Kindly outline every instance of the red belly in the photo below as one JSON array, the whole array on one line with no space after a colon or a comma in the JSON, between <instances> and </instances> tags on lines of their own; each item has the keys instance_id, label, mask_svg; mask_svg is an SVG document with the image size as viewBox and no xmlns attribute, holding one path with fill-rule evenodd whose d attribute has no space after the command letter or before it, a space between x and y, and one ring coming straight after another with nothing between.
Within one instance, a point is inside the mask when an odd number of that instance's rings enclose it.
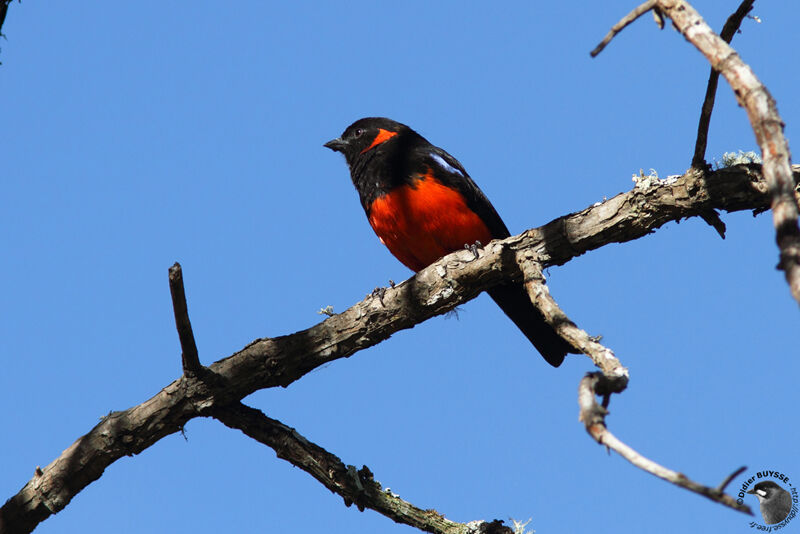
<instances>
[{"instance_id":1,"label":"red belly","mask_svg":"<svg viewBox=\"0 0 800 534\"><path fill-rule=\"evenodd\" d=\"M418 271L447 254L477 241L486 244L492 239L491 233L481 219L469 209L462 195L457 191L441 184L430 171L411 185L404 185L375 200L370 209L369 222L373 229L394 256L413 271Z\"/></svg>"}]
</instances>

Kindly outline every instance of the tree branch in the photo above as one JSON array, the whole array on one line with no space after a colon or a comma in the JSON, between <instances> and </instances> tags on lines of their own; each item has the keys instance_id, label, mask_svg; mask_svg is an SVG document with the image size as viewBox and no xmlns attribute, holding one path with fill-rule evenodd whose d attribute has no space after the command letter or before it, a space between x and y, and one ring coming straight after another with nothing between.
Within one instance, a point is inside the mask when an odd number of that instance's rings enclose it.
<instances>
[{"instance_id":1,"label":"tree branch","mask_svg":"<svg viewBox=\"0 0 800 534\"><path fill-rule=\"evenodd\" d=\"M778 266L783 269L795 300L800 301L800 230L797 223L798 211L797 180L790 165L788 144L783 136L783 126L773 99L751 70L728 45L743 19L752 8L753 0L745 0L728 20L723 30L723 38L717 36L690 5L682 0L658 0L648 6L670 18L679 32L706 56L711 64L712 69L698 129L698 136L692 163L693 168L704 170L708 128L718 80L718 72L724 75L733 89L740 105L745 108L762 152L764 163L763 170L771 195L771 204L781 258ZM701 485L642 456L616 438L605 426L608 400L608 378L598 373L590 373L581 382L579 389L580 418L590 435L600 443L616 451L634 465L663 479L728 506L752 515L749 508L723 493L724 489L744 468L739 469L728 477L716 488ZM643 13L647 5L643 4L614 27L601 44L592 53L593 57L624 27ZM702 217L719 231L718 217L707 218L701 213ZM605 396L603 406L597 404L595 396L599 393Z\"/></svg>"},{"instance_id":2,"label":"tree branch","mask_svg":"<svg viewBox=\"0 0 800 534\"><path fill-rule=\"evenodd\" d=\"M612 39L626 27L632 23L644 14L654 8L656 4L656 0L648 0L635 8L618 22L615 24L604 38L590 53L590 57L596 57L609 44Z\"/></svg>"},{"instance_id":3,"label":"tree branch","mask_svg":"<svg viewBox=\"0 0 800 534\"><path fill-rule=\"evenodd\" d=\"M202 372L203 368L199 360L198 352L193 332L189 318L182 275L182 270L180 264L176 262L169 270L169 283L175 320L182 351L182 365L184 373L194 374L196 375Z\"/></svg>"},{"instance_id":4,"label":"tree branch","mask_svg":"<svg viewBox=\"0 0 800 534\"><path fill-rule=\"evenodd\" d=\"M382 300L370 296L350 308L304 331L285 336L256 340L238 352L209 366L202 379L189 375L182 376L147 401L124 411L111 413L37 474L0 508L0 533L30 532L41 521L64 508L83 488L100 477L107 466L124 456L137 454L167 435L179 431L191 418L210 415L213 409L235 402L261 388L286 386L322 364L351 355L360 350L375 345L397 331L408 328L460 305L501 281L523 278L519 265L534 256L541 267L559 265L590 250L612 243L629 241L644 236L668 222L694 216L713 208L729 211L766 209L769 205L766 182L760 176L758 165L742 165L706 174L695 169L677 179L639 181L633 190L521 234L488 244L477 259L470 251L456 251L406 281L386 290Z\"/></svg>"},{"instance_id":5,"label":"tree branch","mask_svg":"<svg viewBox=\"0 0 800 534\"><path fill-rule=\"evenodd\" d=\"M800 304L800 227L798 223L798 203L795 197L797 182L793 179L788 144L783 134L783 122L778 113L775 102L766 88L732 48L727 43L717 36L688 2L681 0L657 0L665 15L672 19L678 31L708 59L714 69L720 72L726 79L736 95L737 101L746 111L762 152L763 170L772 197L771 206L780 258L778 266L784 273L791 292L796 301Z\"/></svg>"},{"instance_id":6,"label":"tree branch","mask_svg":"<svg viewBox=\"0 0 800 534\"><path fill-rule=\"evenodd\" d=\"M708 133L719 79L719 72L713 68L711 68L704 101L701 110L694 154L692 161L692 167L704 167ZM752 9L755 0L743 0L739 7L727 20L721 32L720 36L725 42L730 43L747 15Z\"/></svg>"},{"instance_id":7,"label":"tree branch","mask_svg":"<svg viewBox=\"0 0 800 534\"><path fill-rule=\"evenodd\" d=\"M597 442L616 452L635 466L675 485L689 490L733 509L752 515L752 511L747 505L738 503L736 499L723 493L724 488L732 477L741 471L736 472L718 487L714 488L702 485L687 478L684 474L668 469L645 457L621 441L608 430L605 423L605 417L608 413L605 406L598 405L595 396L599 394L607 398L609 386L614 387L601 373L589 373L580 381L578 399L580 409L579 414L579 420L584 423L587 431Z\"/></svg>"},{"instance_id":8,"label":"tree branch","mask_svg":"<svg viewBox=\"0 0 800 534\"><path fill-rule=\"evenodd\" d=\"M723 492L728 485L738 476L744 472L747 468L746 466L742 466L733 472L724 479L717 488L718 492Z\"/></svg>"},{"instance_id":9,"label":"tree branch","mask_svg":"<svg viewBox=\"0 0 800 534\"><path fill-rule=\"evenodd\" d=\"M697 168L706 168L705 157L709 127L719 80L719 72L711 67L705 96L700 115L694 153L691 166ZM739 7L727 20L719 36L729 44L741 25L743 20L752 9L755 0L743 0ZM701 216L705 222L714 228L723 240L725 237L725 225L721 220L716 212L712 210Z\"/></svg>"},{"instance_id":10,"label":"tree branch","mask_svg":"<svg viewBox=\"0 0 800 534\"><path fill-rule=\"evenodd\" d=\"M595 366L599 368L607 379L609 386L609 393L621 393L627 386L629 378L629 372L616 357L612 350L600 344L597 338L593 338L575 324L563 311L554 300L547 288L541 266L532 255L522 252L518 257L522 256L519 263L523 276L524 284L533 303L542 313L547 323L554 327L558 334L572 345L591 358Z\"/></svg>"},{"instance_id":11,"label":"tree branch","mask_svg":"<svg viewBox=\"0 0 800 534\"><path fill-rule=\"evenodd\" d=\"M2 31L2 26L5 20L7 14L8 6L12 0L0 0L0 36L3 36Z\"/></svg>"},{"instance_id":12,"label":"tree branch","mask_svg":"<svg viewBox=\"0 0 800 534\"><path fill-rule=\"evenodd\" d=\"M470 532L486 534L513 534L512 530L498 521L491 522L475 521L465 524L450 521L434 510L424 510L416 507L388 490L384 490L379 482L375 480L371 471L365 465L358 471L353 465L346 465L336 456L298 434L296 430L268 417L258 410L236 402L213 410L212 415L228 427L239 430L249 437L274 449L279 458L286 460L308 473L332 492L342 496L346 506L356 505L360 511L369 508L399 523L408 525L424 531L439 534L465 534Z\"/></svg>"},{"instance_id":13,"label":"tree branch","mask_svg":"<svg viewBox=\"0 0 800 534\"><path fill-rule=\"evenodd\" d=\"M724 76L735 93L738 103L745 109L762 153L764 175L771 193L771 206L779 251L779 269L783 270L792 295L800 304L800 227L798 223L798 202L795 196L798 182L793 178L788 144L783 134L783 122L778 113L774 100L766 88L732 48L711 29L689 3L683 0L658 0L644 3L617 24L592 53L593 57L622 29L648 9L658 10L672 20L676 29L707 58L713 69Z\"/></svg>"},{"instance_id":14,"label":"tree branch","mask_svg":"<svg viewBox=\"0 0 800 534\"><path fill-rule=\"evenodd\" d=\"M0 0L0 38L5 38L5 36L2 32L2 28L6 18L9 4L13 1L11 0ZM0 65L2 65L2 62L0 62Z\"/></svg>"},{"instance_id":15,"label":"tree branch","mask_svg":"<svg viewBox=\"0 0 800 534\"><path fill-rule=\"evenodd\" d=\"M617 439L605 426L605 418L611 394L620 393L626 388L629 376L627 368L623 367L612 351L580 329L566 315L551 296L545 284L542 271L535 259L528 257L519 264L524 274L525 285L534 303L543 314L547 322L556 328L559 334L590 357L602 373L590 373L580 382L578 399L580 408L579 419L584 423L588 433L597 441L614 450L634 465L652 474L679 486L709 498L726 506L751 514L749 507L738 504L735 499L723 493L724 488L738 472L733 474L717 488L710 488L691 481L683 475L663 467L647 459ZM596 403L596 395L601 395L603 399L602 407Z\"/></svg>"}]
</instances>

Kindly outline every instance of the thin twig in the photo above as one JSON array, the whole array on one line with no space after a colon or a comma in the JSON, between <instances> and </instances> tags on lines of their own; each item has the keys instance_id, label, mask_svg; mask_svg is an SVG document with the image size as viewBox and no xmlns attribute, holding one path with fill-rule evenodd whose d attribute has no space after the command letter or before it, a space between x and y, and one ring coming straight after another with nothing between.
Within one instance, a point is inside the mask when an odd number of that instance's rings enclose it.
<instances>
[{"instance_id":1,"label":"thin twig","mask_svg":"<svg viewBox=\"0 0 800 534\"><path fill-rule=\"evenodd\" d=\"M726 230L726 226L719 216L719 214L714 210L709 210L704 212L699 215L706 223L716 230L722 239L725 239Z\"/></svg>"},{"instance_id":2,"label":"thin twig","mask_svg":"<svg viewBox=\"0 0 800 534\"><path fill-rule=\"evenodd\" d=\"M608 392L619 393L626 388L629 377L628 369L624 367L616 357L611 349L604 346L575 324L563 311L552 297L546 284L541 265L530 254L518 259L518 263L523 274L524 284L533 303L543 315L545 319L565 341L591 358L594 363L608 379L609 384L613 383L613 387Z\"/></svg>"},{"instance_id":3,"label":"thin twig","mask_svg":"<svg viewBox=\"0 0 800 534\"><path fill-rule=\"evenodd\" d=\"M12 0L0 0L0 37L3 37L2 30L2 26L5 20L7 14L8 6Z\"/></svg>"},{"instance_id":4,"label":"thin twig","mask_svg":"<svg viewBox=\"0 0 800 534\"><path fill-rule=\"evenodd\" d=\"M590 53L591 57L596 57L610 42L613 38L625 28L645 13L654 8L657 2L656 0L649 0L634 8L629 14L622 18L619 22L615 24L604 38Z\"/></svg>"},{"instance_id":5,"label":"thin twig","mask_svg":"<svg viewBox=\"0 0 800 534\"><path fill-rule=\"evenodd\" d=\"M605 422L605 417L608 412L596 402L596 396L605 394L607 380L601 373L588 373L581 381L579 387L578 400L580 409L579 420L584 423L587 431L598 443L614 451L635 466L653 475L680 487L706 497L713 501L738 511L752 515L752 511L747 505L738 503L736 499L724 493L721 489L705 486L691 480L683 474L669 469L643 456L620 440L607 429Z\"/></svg>"},{"instance_id":6,"label":"thin twig","mask_svg":"<svg viewBox=\"0 0 800 534\"><path fill-rule=\"evenodd\" d=\"M692 166L698 168L704 168L708 134L718 84L719 72L713 68L711 68L704 100L701 110L694 154L692 161ZM729 17L724 25L720 36L725 42L730 43L746 16L752 9L755 0L743 0L737 10Z\"/></svg>"},{"instance_id":7,"label":"thin twig","mask_svg":"<svg viewBox=\"0 0 800 534\"><path fill-rule=\"evenodd\" d=\"M748 468L745 466L743 466L738 469L729 475L718 485L716 489L720 492L724 492L725 488L738 476Z\"/></svg>"},{"instance_id":8,"label":"thin twig","mask_svg":"<svg viewBox=\"0 0 800 534\"><path fill-rule=\"evenodd\" d=\"M173 266L169 268L169 283L175 320L182 351L182 365L184 372L197 375L202 371L203 367L199 360L198 352L189 317L182 275L182 270L180 264L176 262Z\"/></svg>"},{"instance_id":9,"label":"thin twig","mask_svg":"<svg viewBox=\"0 0 800 534\"><path fill-rule=\"evenodd\" d=\"M258 410L237 402L211 411L212 415L228 427L239 430L249 437L274 449L278 457L305 471L334 493L342 497L347 506L355 504L360 511L369 508L399 523L408 525L424 531L439 534L462 534L468 532L487 534L512 534L513 530L497 522L472 522L468 524L457 523L447 519L436 511L421 509L404 500L388 489L384 489L365 465L357 471L353 465L345 465L338 457L306 439L294 429L270 418Z\"/></svg>"}]
</instances>

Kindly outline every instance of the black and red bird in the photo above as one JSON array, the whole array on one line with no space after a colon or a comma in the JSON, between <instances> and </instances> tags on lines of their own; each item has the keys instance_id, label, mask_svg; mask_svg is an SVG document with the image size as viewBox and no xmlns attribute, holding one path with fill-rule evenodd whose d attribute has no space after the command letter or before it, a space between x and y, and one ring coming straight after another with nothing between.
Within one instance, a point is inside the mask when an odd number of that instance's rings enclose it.
<instances>
[{"instance_id":1,"label":"black and red bird","mask_svg":"<svg viewBox=\"0 0 800 534\"><path fill-rule=\"evenodd\" d=\"M396 258L413 271L419 271L447 254L478 242L483 244L510 236L508 229L492 205L458 161L444 150L434 146L408 126L386 118L363 118L350 125L341 136L323 145L344 155L370 225L383 243ZM567 353L576 351L555 333L532 303L522 283L508 283L491 288L488 293L552 366L559 366Z\"/></svg>"}]
</instances>

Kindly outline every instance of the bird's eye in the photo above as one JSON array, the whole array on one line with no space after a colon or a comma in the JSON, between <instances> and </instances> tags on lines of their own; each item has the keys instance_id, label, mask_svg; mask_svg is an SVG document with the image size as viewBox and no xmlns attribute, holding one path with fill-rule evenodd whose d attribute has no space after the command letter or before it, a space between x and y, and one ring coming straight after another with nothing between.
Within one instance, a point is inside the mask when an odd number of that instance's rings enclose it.
<instances>
[{"instance_id":1,"label":"bird's eye","mask_svg":"<svg viewBox=\"0 0 800 534\"><path fill-rule=\"evenodd\" d=\"M359 128L355 130L354 135L355 138L358 138L362 136L364 132L364 130L360 128Z\"/></svg>"}]
</instances>

